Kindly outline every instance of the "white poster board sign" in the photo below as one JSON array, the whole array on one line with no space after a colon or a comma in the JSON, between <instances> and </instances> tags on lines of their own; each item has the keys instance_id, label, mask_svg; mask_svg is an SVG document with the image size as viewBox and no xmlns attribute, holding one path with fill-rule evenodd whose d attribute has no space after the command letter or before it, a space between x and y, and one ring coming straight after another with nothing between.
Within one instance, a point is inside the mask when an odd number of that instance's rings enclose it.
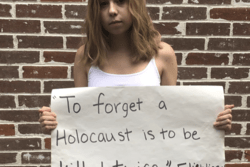
<instances>
[{"instance_id":1,"label":"white poster board sign","mask_svg":"<svg viewBox=\"0 0 250 167\"><path fill-rule=\"evenodd\" d=\"M224 110L224 96L222 87L216 86L162 86L160 87L136 87L94 88L89 87L83 88L57 89L52 91L51 101L52 105L52 111L57 114L58 126L52 133L52 167L224 167L224 132L214 129L213 124L219 112Z\"/></svg>"}]
</instances>

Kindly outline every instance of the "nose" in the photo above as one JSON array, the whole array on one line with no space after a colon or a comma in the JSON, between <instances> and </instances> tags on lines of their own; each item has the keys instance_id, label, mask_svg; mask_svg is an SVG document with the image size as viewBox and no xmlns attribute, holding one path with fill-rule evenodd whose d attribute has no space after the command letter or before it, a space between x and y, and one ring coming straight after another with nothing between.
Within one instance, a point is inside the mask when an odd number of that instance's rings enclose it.
<instances>
[{"instance_id":1,"label":"nose","mask_svg":"<svg viewBox=\"0 0 250 167\"><path fill-rule=\"evenodd\" d=\"M115 3L111 1L110 3L109 10L109 14L112 16L116 16L118 12L117 9L117 7Z\"/></svg>"}]
</instances>

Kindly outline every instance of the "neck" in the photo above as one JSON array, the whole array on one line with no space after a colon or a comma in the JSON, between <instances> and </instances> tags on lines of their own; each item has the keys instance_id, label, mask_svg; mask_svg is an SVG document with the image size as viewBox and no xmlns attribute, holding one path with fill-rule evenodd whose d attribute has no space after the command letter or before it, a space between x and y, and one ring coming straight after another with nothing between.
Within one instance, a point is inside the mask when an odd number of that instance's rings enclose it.
<instances>
[{"instance_id":1,"label":"neck","mask_svg":"<svg viewBox=\"0 0 250 167\"><path fill-rule=\"evenodd\" d=\"M127 34L115 35L115 36L113 35L109 36L110 42L110 51L113 52L122 52L126 51L127 52L131 52L131 49L130 38L129 34L125 33Z\"/></svg>"}]
</instances>

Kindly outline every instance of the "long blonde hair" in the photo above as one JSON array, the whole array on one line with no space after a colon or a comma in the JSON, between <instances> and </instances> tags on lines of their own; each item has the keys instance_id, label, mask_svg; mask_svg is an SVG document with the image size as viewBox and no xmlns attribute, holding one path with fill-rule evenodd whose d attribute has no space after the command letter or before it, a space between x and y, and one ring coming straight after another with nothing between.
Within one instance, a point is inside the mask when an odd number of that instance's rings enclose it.
<instances>
[{"instance_id":1,"label":"long blonde hair","mask_svg":"<svg viewBox=\"0 0 250 167\"><path fill-rule=\"evenodd\" d=\"M148 16L145 0L129 0L129 10L132 16L132 22L133 20L132 26L129 31L130 32L130 36L132 51L137 56L133 57L134 63L142 60L148 60L157 55L159 47L160 35L158 31L154 27L150 17ZM106 52L109 48L107 32L102 28L100 17L100 4L99 0L88 0L87 14L85 19L83 32L86 33L86 37L84 40L85 46L84 53L82 58L83 64L89 63L93 65L97 65L98 66L102 64L106 61Z\"/></svg>"}]
</instances>

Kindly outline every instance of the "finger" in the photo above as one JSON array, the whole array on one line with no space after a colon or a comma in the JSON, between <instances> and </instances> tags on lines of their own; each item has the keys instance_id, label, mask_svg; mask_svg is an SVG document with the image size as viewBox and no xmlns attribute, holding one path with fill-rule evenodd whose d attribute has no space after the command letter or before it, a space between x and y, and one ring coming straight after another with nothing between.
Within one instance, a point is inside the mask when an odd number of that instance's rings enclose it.
<instances>
[{"instance_id":1,"label":"finger","mask_svg":"<svg viewBox=\"0 0 250 167\"><path fill-rule=\"evenodd\" d=\"M49 107L43 106L42 108L37 111L42 112L48 111L46 112L51 112L51 108Z\"/></svg>"},{"instance_id":2,"label":"finger","mask_svg":"<svg viewBox=\"0 0 250 167\"><path fill-rule=\"evenodd\" d=\"M57 127L55 126L47 125L49 126L46 126L42 127L43 132L44 131L53 130Z\"/></svg>"},{"instance_id":3,"label":"finger","mask_svg":"<svg viewBox=\"0 0 250 167\"><path fill-rule=\"evenodd\" d=\"M223 115L219 117L217 117L216 122L219 122L227 119L232 120L232 115L230 114L225 114L227 115Z\"/></svg>"},{"instance_id":4,"label":"finger","mask_svg":"<svg viewBox=\"0 0 250 167\"><path fill-rule=\"evenodd\" d=\"M214 128L221 130L231 130L231 124L226 124L228 125L224 125L216 127Z\"/></svg>"},{"instance_id":5,"label":"finger","mask_svg":"<svg viewBox=\"0 0 250 167\"><path fill-rule=\"evenodd\" d=\"M232 112L232 110L231 109L227 109L223 111L218 114L218 118L219 117L223 115L231 114Z\"/></svg>"},{"instance_id":6,"label":"finger","mask_svg":"<svg viewBox=\"0 0 250 167\"><path fill-rule=\"evenodd\" d=\"M234 108L234 107L233 103L232 105L225 105L224 109L225 107L225 111L226 109L230 109Z\"/></svg>"},{"instance_id":7,"label":"finger","mask_svg":"<svg viewBox=\"0 0 250 167\"><path fill-rule=\"evenodd\" d=\"M40 124L42 127L49 126L57 126L58 122L56 121L45 121Z\"/></svg>"},{"instance_id":8,"label":"finger","mask_svg":"<svg viewBox=\"0 0 250 167\"><path fill-rule=\"evenodd\" d=\"M229 124L231 124L231 120L229 119L225 119L227 120L219 121L214 123L214 126L217 127Z\"/></svg>"},{"instance_id":9,"label":"finger","mask_svg":"<svg viewBox=\"0 0 250 167\"><path fill-rule=\"evenodd\" d=\"M46 112L41 113L41 116L52 116L56 118L56 114L54 112L50 112L44 111Z\"/></svg>"},{"instance_id":10,"label":"finger","mask_svg":"<svg viewBox=\"0 0 250 167\"><path fill-rule=\"evenodd\" d=\"M44 121L56 121L55 117L51 116L41 116L39 120L38 120L40 123Z\"/></svg>"}]
</instances>

